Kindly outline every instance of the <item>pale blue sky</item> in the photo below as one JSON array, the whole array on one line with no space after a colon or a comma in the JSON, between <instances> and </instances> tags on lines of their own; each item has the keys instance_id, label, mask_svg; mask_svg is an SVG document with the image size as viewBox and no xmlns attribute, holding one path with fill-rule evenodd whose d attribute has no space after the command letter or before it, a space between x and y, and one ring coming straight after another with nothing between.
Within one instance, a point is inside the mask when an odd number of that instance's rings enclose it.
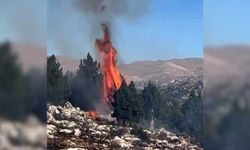
<instances>
[{"instance_id":1,"label":"pale blue sky","mask_svg":"<svg viewBox=\"0 0 250 150\"><path fill-rule=\"evenodd\" d=\"M22 0L24 1L16 0L1 0L0 3L0 42L8 40L18 42L23 42L25 43L30 42L34 44L45 45L46 43L46 10L47 12L46 5L46 1L44 0Z\"/></svg>"},{"instance_id":2,"label":"pale blue sky","mask_svg":"<svg viewBox=\"0 0 250 150\"><path fill-rule=\"evenodd\" d=\"M204 45L216 46L227 45L250 45L250 1L248 0L204 0Z\"/></svg>"},{"instance_id":3,"label":"pale blue sky","mask_svg":"<svg viewBox=\"0 0 250 150\"><path fill-rule=\"evenodd\" d=\"M202 9L203 5L201 0L151 0L149 6L148 11L142 16L131 22L118 17L114 19L115 25L114 31L112 33L113 37L112 38L114 46L119 52L119 59L127 63L138 60L153 60L190 57L203 57L203 32ZM86 19L68 5L69 2L59 4L52 1L48 3L48 54L55 53L61 55L65 55L76 58L84 57L88 51L94 54L94 38L89 38L89 27ZM60 35L63 31L63 36Z\"/></svg>"},{"instance_id":4,"label":"pale blue sky","mask_svg":"<svg viewBox=\"0 0 250 150\"><path fill-rule=\"evenodd\" d=\"M115 47L119 52L119 59L125 62L129 62L137 60L152 60L191 57L203 57L203 45L249 45L250 41L250 0L154 0L150 0L148 11L143 16L131 22L118 18L114 19L115 24L115 28L112 28L112 39ZM36 0L27 0L23 1L17 0L2 0L0 7L0 41L8 39L12 41L36 42L47 41L48 54L59 54L77 58L85 57L87 52L96 53L93 46L95 37L88 38L90 34L88 20L70 6L70 1L66 0L66 2L55 0L46 1ZM63 33L64 36L59 36Z\"/></svg>"}]
</instances>

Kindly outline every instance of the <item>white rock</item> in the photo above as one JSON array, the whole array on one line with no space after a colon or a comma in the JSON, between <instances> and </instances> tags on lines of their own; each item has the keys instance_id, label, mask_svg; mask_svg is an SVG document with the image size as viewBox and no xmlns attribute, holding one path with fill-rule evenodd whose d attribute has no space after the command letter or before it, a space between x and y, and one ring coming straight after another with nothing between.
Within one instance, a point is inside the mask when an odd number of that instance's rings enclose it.
<instances>
[{"instance_id":1,"label":"white rock","mask_svg":"<svg viewBox=\"0 0 250 150\"><path fill-rule=\"evenodd\" d=\"M177 147L176 146L175 144L168 143L167 147L168 145L168 149L169 148L173 149Z\"/></svg>"},{"instance_id":2,"label":"white rock","mask_svg":"<svg viewBox=\"0 0 250 150\"><path fill-rule=\"evenodd\" d=\"M108 132L102 131L101 132L102 136L108 136L110 134Z\"/></svg>"},{"instance_id":3,"label":"white rock","mask_svg":"<svg viewBox=\"0 0 250 150\"><path fill-rule=\"evenodd\" d=\"M0 130L1 134L7 136L5 137L17 138L19 133L18 132L16 128L13 123L9 122L5 121L7 122L2 122L0 128Z\"/></svg>"},{"instance_id":4,"label":"white rock","mask_svg":"<svg viewBox=\"0 0 250 150\"><path fill-rule=\"evenodd\" d=\"M178 137L174 135L175 136L169 136L170 140L175 141L179 140L179 138Z\"/></svg>"},{"instance_id":5,"label":"white rock","mask_svg":"<svg viewBox=\"0 0 250 150\"><path fill-rule=\"evenodd\" d=\"M99 131L95 131L90 134L94 135L99 135L103 134Z\"/></svg>"},{"instance_id":6,"label":"white rock","mask_svg":"<svg viewBox=\"0 0 250 150\"><path fill-rule=\"evenodd\" d=\"M85 150L87 149L81 148L69 148L66 150Z\"/></svg>"},{"instance_id":7,"label":"white rock","mask_svg":"<svg viewBox=\"0 0 250 150\"><path fill-rule=\"evenodd\" d=\"M61 106L57 106L57 109L61 112L65 109Z\"/></svg>"},{"instance_id":8,"label":"white rock","mask_svg":"<svg viewBox=\"0 0 250 150\"><path fill-rule=\"evenodd\" d=\"M56 113L56 115L60 114L60 111L56 108L58 107L52 105L48 107L48 112L53 115L55 115Z\"/></svg>"},{"instance_id":9,"label":"white rock","mask_svg":"<svg viewBox=\"0 0 250 150\"><path fill-rule=\"evenodd\" d=\"M68 127L70 123L70 121L66 120L61 120L60 123L61 126L65 127L69 128Z\"/></svg>"},{"instance_id":10,"label":"white rock","mask_svg":"<svg viewBox=\"0 0 250 150\"><path fill-rule=\"evenodd\" d=\"M98 124L94 122L90 124L91 125L89 126L94 128L98 126Z\"/></svg>"},{"instance_id":11,"label":"white rock","mask_svg":"<svg viewBox=\"0 0 250 150\"><path fill-rule=\"evenodd\" d=\"M59 132L61 133L70 134L74 131L67 129L61 129Z\"/></svg>"},{"instance_id":12,"label":"white rock","mask_svg":"<svg viewBox=\"0 0 250 150\"><path fill-rule=\"evenodd\" d=\"M78 129L78 128L74 130L74 135L78 137L81 136L81 132L82 133L80 129Z\"/></svg>"},{"instance_id":13,"label":"white rock","mask_svg":"<svg viewBox=\"0 0 250 150\"><path fill-rule=\"evenodd\" d=\"M71 121L68 125L68 128L75 128L77 124L75 122Z\"/></svg>"},{"instance_id":14,"label":"white rock","mask_svg":"<svg viewBox=\"0 0 250 150\"><path fill-rule=\"evenodd\" d=\"M152 134L151 131L147 130L142 130L148 134L146 135L151 135Z\"/></svg>"},{"instance_id":15,"label":"white rock","mask_svg":"<svg viewBox=\"0 0 250 150\"><path fill-rule=\"evenodd\" d=\"M160 135L161 133L167 135L165 136L171 135L171 133L163 128L162 127L159 131Z\"/></svg>"},{"instance_id":16,"label":"white rock","mask_svg":"<svg viewBox=\"0 0 250 150\"><path fill-rule=\"evenodd\" d=\"M55 119L52 114L51 114L47 112L47 123L54 123L55 121Z\"/></svg>"},{"instance_id":17,"label":"white rock","mask_svg":"<svg viewBox=\"0 0 250 150\"><path fill-rule=\"evenodd\" d=\"M141 141L139 138L135 137L125 137L124 139L127 141L133 142L137 142Z\"/></svg>"},{"instance_id":18,"label":"white rock","mask_svg":"<svg viewBox=\"0 0 250 150\"><path fill-rule=\"evenodd\" d=\"M46 143L46 131L45 133L46 129L46 126L40 126L42 125L36 126L25 125L25 127L23 126L21 134L23 139L24 139L26 143L37 145L44 145L45 147Z\"/></svg>"},{"instance_id":19,"label":"white rock","mask_svg":"<svg viewBox=\"0 0 250 150\"><path fill-rule=\"evenodd\" d=\"M76 110L72 105L71 103L67 101L64 105L64 108L67 109Z\"/></svg>"},{"instance_id":20,"label":"white rock","mask_svg":"<svg viewBox=\"0 0 250 150\"><path fill-rule=\"evenodd\" d=\"M71 115L72 112L69 110L64 110L61 115L62 118L65 119L70 119Z\"/></svg>"},{"instance_id":21,"label":"white rock","mask_svg":"<svg viewBox=\"0 0 250 150\"><path fill-rule=\"evenodd\" d=\"M87 119L88 124L89 123L92 123L93 122L92 119Z\"/></svg>"},{"instance_id":22,"label":"white rock","mask_svg":"<svg viewBox=\"0 0 250 150\"><path fill-rule=\"evenodd\" d=\"M0 143L0 149L6 150L5 149L7 150L10 149L11 145L10 141L9 141L5 135L1 135L0 133L0 141L1 145Z\"/></svg>"},{"instance_id":23,"label":"white rock","mask_svg":"<svg viewBox=\"0 0 250 150\"><path fill-rule=\"evenodd\" d=\"M120 146L122 148L130 148L134 146L132 145L124 140L125 139L120 138L117 136L112 140L113 144Z\"/></svg>"},{"instance_id":24,"label":"white rock","mask_svg":"<svg viewBox=\"0 0 250 150\"><path fill-rule=\"evenodd\" d=\"M51 135L55 134L57 129L56 126L49 124L47 126L47 134L50 135Z\"/></svg>"},{"instance_id":25,"label":"white rock","mask_svg":"<svg viewBox=\"0 0 250 150\"><path fill-rule=\"evenodd\" d=\"M100 125L98 126L97 126L96 130L101 131L106 131L108 127L105 125Z\"/></svg>"}]
</instances>

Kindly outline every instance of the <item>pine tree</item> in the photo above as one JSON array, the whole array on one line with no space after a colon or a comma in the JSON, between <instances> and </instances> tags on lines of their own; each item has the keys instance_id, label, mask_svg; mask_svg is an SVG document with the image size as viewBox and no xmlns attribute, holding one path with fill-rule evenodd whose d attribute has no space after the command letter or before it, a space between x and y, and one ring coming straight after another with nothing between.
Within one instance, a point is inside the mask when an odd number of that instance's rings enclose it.
<instances>
[{"instance_id":1,"label":"pine tree","mask_svg":"<svg viewBox=\"0 0 250 150\"><path fill-rule=\"evenodd\" d=\"M155 118L159 118L160 108L160 103L161 99L160 92L157 86L150 81L149 81L145 87L144 88L142 92L144 103L144 119L146 120L150 120L152 116L152 111Z\"/></svg>"},{"instance_id":2,"label":"pine tree","mask_svg":"<svg viewBox=\"0 0 250 150\"><path fill-rule=\"evenodd\" d=\"M124 79L121 85L120 89L116 90L113 96L114 101L112 104L114 108L114 113L113 111L112 117L116 117L116 118L118 121L123 123L123 125L126 123L135 123L140 121L142 117L143 113L142 108L143 108L141 96L140 96L135 87L133 82L131 82L128 86Z\"/></svg>"},{"instance_id":3,"label":"pine tree","mask_svg":"<svg viewBox=\"0 0 250 150\"><path fill-rule=\"evenodd\" d=\"M17 56L12 53L12 48L10 43L7 42L0 45L0 115L11 119L20 119L25 116L30 109L31 106L29 105L31 100L28 96L27 91L27 85L25 82L21 67L17 62Z\"/></svg>"},{"instance_id":4,"label":"pine tree","mask_svg":"<svg viewBox=\"0 0 250 150\"><path fill-rule=\"evenodd\" d=\"M188 99L183 105L182 107L182 111L181 124L180 122L177 126L179 130L179 131L184 132L190 135L195 137L199 140L203 139L202 138L203 131L202 128L202 121L203 123L202 116L202 98L200 94L196 95L194 90L192 90Z\"/></svg>"},{"instance_id":5,"label":"pine tree","mask_svg":"<svg viewBox=\"0 0 250 150\"><path fill-rule=\"evenodd\" d=\"M48 101L52 103L57 105L61 105L65 103L65 102L69 96L70 90L69 92L69 88L66 83L67 82L63 74L63 68L61 67L59 62L57 61L55 56L53 55L48 57L47 58L47 95Z\"/></svg>"},{"instance_id":6,"label":"pine tree","mask_svg":"<svg viewBox=\"0 0 250 150\"><path fill-rule=\"evenodd\" d=\"M133 81L131 81L131 83L129 85L130 92L132 96L131 97L132 105L131 107L132 111L131 109L132 113L132 122L138 122L142 119L143 115L143 104L144 106L143 100L141 95L137 90L135 87L135 85Z\"/></svg>"},{"instance_id":7,"label":"pine tree","mask_svg":"<svg viewBox=\"0 0 250 150\"><path fill-rule=\"evenodd\" d=\"M80 60L79 68L78 68L75 79L73 80L72 87L72 94L71 101L75 106L79 106L80 107L84 110L95 110L96 106L100 103L102 91L102 75L100 71L100 66L97 62L93 60L92 56L88 53L86 58Z\"/></svg>"}]
</instances>

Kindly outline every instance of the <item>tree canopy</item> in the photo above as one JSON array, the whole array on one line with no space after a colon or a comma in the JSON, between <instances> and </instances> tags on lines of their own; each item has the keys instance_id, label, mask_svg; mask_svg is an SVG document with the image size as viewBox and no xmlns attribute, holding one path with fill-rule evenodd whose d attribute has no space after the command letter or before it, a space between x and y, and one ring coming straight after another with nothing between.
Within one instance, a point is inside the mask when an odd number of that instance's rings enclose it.
<instances>
[{"instance_id":1,"label":"tree canopy","mask_svg":"<svg viewBox=\"0 0 250 150\"><path fill-rule=\"evenodd\" d=\"M64 77L63 73L63 69L58 61L54 55L47 57L47 94L48 102L50 102L54 104L61 105L69 98L70 92L69 87L67 84L66 78Z\"/></svg>"},{"instance_id":2,"label":"tree canopy","mask_svg":"<svg viewBox=\"0 0 250 150\"><path fill-rule=\"evenodd\" d=\"M86 58L80 60L80 62L78 70L77 70L75 79L73 79L72 84L72 92L71 101L74 105L79 107L83 109L84 110L95 110L96 106L97 105L101 102L102 88L102 75L100 69L100 65L95 61L94 60L90 54L88 53L86 57Z\"/></svg>"}]
</instances>

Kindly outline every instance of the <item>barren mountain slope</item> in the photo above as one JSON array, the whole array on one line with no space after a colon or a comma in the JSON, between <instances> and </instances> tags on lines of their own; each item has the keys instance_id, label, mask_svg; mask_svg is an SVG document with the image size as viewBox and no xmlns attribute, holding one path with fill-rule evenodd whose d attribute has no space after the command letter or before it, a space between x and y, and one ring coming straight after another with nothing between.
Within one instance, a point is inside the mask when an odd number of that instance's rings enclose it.
<instances>
[{"instance_id":1,"label":"barren mountain slope","mask_svg":"<svg viewBox=\"0 0 250 150\"><path fill-rule=\"evenodd\" d=\"M170 60L148 61L138 61L128 64L120 64L119 67L123 75L128 81L132 80L136 82L145 82L151 80L155 82L161 83L165 83L180 77L188 77L193 76L195 77L202 76L203 59L199 58L187 58L185 59L174 59ZM57 58L59 62L60 62L64 69L64 72L69 71L76 71L80 62L80 61L75 59L59 56Z\"/></svg>"}]
</instances>

